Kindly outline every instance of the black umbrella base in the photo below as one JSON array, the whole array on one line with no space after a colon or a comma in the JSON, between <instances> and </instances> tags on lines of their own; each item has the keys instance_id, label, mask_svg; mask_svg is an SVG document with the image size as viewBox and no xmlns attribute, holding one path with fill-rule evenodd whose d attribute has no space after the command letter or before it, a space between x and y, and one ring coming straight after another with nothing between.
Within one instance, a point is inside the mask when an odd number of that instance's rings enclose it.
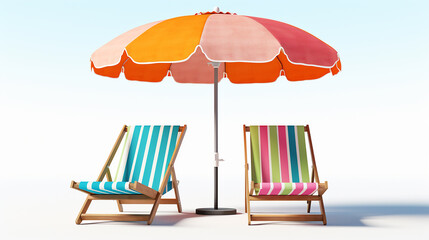
<instances>
[{"instance_id":1,"label":"black umbrella base","mask_svg":"<svg viewBox=\"0 0 429 240\"><path fill-rule=\"evenodd\" d=\"M196 210L196 214L205 215L232 215L236 214L236 209L232 208L216 208L218 209L212 208L199 208L197 209Z\"/></svg>"}]
</instances>

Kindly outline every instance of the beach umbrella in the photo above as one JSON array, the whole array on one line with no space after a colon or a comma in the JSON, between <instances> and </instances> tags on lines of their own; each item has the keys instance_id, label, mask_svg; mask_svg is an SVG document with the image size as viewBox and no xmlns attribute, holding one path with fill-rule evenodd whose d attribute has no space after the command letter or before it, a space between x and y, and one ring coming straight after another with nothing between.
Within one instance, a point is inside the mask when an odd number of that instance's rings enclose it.
<instances>
[{"instance_id":1,"label":"beach umbrella","mask_svg":"<svg viewBox=\"0 0 429 240\"><path fill-rule=\"evenodd\" d=\"M218 208L218 169L220 161L218 147L218 83L223 77L236 84L275 82L280 76L284 76L290 81L296 81L316 79L330 73L335 76L341 69L341 64L337 51L316 37L303 30L283 22L262 18L240 15L228 12L222 12L217 8L211 12L201 12L194 15L183 16L150 23L137 27L115 38L94 52L91 57L91 68L98 75L116 78L123 74L126 79L147 82L160 82L167 76L173 77L176 82L185 83L214 84L214 208L199 208L196 212L200 214L233 214L237 211L232 208Z\"/></svg>"}]
</instances>

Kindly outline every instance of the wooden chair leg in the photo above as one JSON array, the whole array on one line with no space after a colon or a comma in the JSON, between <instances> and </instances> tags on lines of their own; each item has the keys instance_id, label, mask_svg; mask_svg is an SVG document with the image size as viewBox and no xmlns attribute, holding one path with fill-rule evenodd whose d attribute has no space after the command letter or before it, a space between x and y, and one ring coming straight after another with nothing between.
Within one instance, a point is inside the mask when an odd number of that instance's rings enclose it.
<instances>
[{"instance_id":1,"label":"wooden chair leg","mask_svg":"<svg viewBox=\"0 0 429 240\"><path fill-rule=\"evenodd\" d=\"M149 219L147 222L148 226L149 225L153 222L155 216L160 203L161 198L162 194L158 193L158 196L157 196L153 206L150 214Z\"/></svg>"},{"instance_id":2,"label":"wooden chair leg","mask_svg":"<svg viewBox=\"0 0 429 240\"><path fill-rule=\"evenodd\" d=\"M106 169L106 176L107 180L111 182L113 181L112 178L110 171L110 169L108 166ZM119 212L123 212L123 207L121 203L120 204L120 200L117 200L117 204Z\"/></svg>"},{"instance_id":3,"label":"wooden chair leg","mask_svg":"<svg viewBox=\"0 0 429 240\"><path fill-rule=\"evenodd\" d=\"M178 212L181 213L182 211L182 207L179 193L178 186L178 182L176 178L176 174L175 173L174 168L173 168L171 173L173 182L173 186L177 203Z\"/></svg>"},{"instance_id":4,"label":"wooden chair leg","mask_svg":"<svg viewBox=\"0 0 429 240\"><path fill-rule=\"evenodd\" d=\"M175 195L177 202L177 208L179 213L182 213L182 207L180 197L178 190L177 183L173 183Z\"/></svg>"},{"instance_id":5,"label":"wooden chair leg","mask_svg":"<svg viewBox=\"0 0 429 240\"><path fill-rule=\"evenodd\" d=\"M250 201L248 195L246 195L246 205L245 207L247 211L248 219L248 225L251 225L251 214L250 205Z\"/></svg>"},{"instance_id":6,"label":"wooden chair leg","mask_svg":"<svg viewBox=\"0 0 429 240\"><path fill-rule=\"evenodd\" d=\"M245 197L245 213L249 212L248 211L247 206L247 194Z\"/></svg>"},{"instance_id":7,"label":"wooden chair leg","mask_svg":"<svg viewBox=\"0 0 429 240\"><path fill-rule=\"evenodd\" d=\"M311 207L311 201L307 201L307 206L308 204L307 209L307 213L310 213Z\"/></svg>"},{"instance_id":8,"label":"wooden chair leg","mask_svg":"<svg viewBox=\"0 0 429 240\"><path fill-rule=\"evenodd\" d=\"M323 198L321 196L319 201L320 209L322 216L323 220L323 224L326 225L327 223L326 215L323 202Z\"/></svg>"},{"instance_id":9,"label":"wooden chair leg","mask_svg":"<svg viewBox=\"0 0 429 240\"><path fill-rule=\"evenodd\" d=\"M120 201L121 200L117 200L117 204L119 212L123 212L123 207Z\"/></svg>"},{"instance_id":10,"label":"wooden chair leg","mask_svg":"<svg viewBox=\"0 0 429 240\"><path fill-rule=\"evenodd\" d=\"M86 213L92 201L93 200L88 199L88 196L85 200L85 201L75 221L77 223L75 224L80 224L82 221L81 215Z\"/></svg>"}]
</instances>

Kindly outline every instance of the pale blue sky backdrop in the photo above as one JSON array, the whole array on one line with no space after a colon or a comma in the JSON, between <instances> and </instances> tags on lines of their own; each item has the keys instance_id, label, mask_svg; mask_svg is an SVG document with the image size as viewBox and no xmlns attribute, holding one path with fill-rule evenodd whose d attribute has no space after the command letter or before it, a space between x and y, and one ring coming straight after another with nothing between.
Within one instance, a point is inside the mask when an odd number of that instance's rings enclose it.
<instances>
[{"instance_id":1,"label":"pale blue sky backdrop","mask_svg":"<svg viewBox=\"0 0 429 240\"><path fill-rule=\"evenodd\" d=\"M215 5L223 11L283 21L308 31L338 50L344 70L334 77L328 76L318 80L292 83L283 79L271 84L235 85L223 80L220 85L220 153L227 161L221 164L221 190L231 193L231 200L222 191L221 200L241 204L243 150L241 124L311 124L321 178L330 181L328 204L339 200L358 201L355 194L367 190L375 182L384 187L371 188L369 195L359 196L360 201L374 202L381 201L400 188L403 194L397 197L396 201L424 202L429 196L418 183L428 183L429 168L427 147L429 130L429 101L427 92L429 88L429 1L332 1L126 1L0 1L0 136L2 172L0 179L45 179L48 183L59 182L66 188L70 180L83 180L95 177L123 123L189 123L189 129L177 168L179 177L183 180L184 197L193 195L192 182L199 178L198 184L212 186L212 85L178 84L170 80L155 84L126 81L122 76L118 79L104 78L91 73L89 58L96 49L120 34L145 23L212 10ZM211 203L211 197L208 193L201 201ZM21 174L3 169L22 169Z\"/></svg>"}]
</instances>

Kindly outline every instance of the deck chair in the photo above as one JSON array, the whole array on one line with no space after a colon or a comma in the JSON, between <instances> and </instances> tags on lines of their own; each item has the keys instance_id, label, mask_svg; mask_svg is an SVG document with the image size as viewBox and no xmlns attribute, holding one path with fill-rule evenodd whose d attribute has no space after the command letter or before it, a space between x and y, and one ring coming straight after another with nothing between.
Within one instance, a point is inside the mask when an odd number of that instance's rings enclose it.
<instances>
[{"instance_id":1,"label":"deck chair","mask_svg":"<svg viewBox=\"0 0 429 240\"><path fill-rule=\"evenodd\" d=\"M327 222L322 196L328 187L327 182L320 183L316 165L314 155L309 126L249 126L243 125L244 137L245 161L245 210L248 215L248 224L250 225L252 221L322 221L325 226ZM319 201L320 209L321 214L301 214L297 215L287 214L251 214L250 201L307 201L307 213L310 213L311 205L311 201ZM250 132L251 173L252 180L249 187L248 177L249 167L247 159L247 132ZM311 180L309 176L309 170L307 160L307 149L306 145L305 132L307 133L312 165Z\"/></svg>"},{"instance_id":2,"label":"deck chair","mask_svg":"<svg viewBox=\"0 0 429 240\"><path fill-rule=\"evenodd\" d=\"M70 187L88 194L86 199L76 219L76 224L80 224L84 220L140 221L147 221L147 225L151 224L157 211L159 204L177 204L178 212L182 212L175 171L174 163L187 128L185 124L184 126L124 126L121 131L96 181L72 182ZM86 213L90 205L93 200L116 200L120 212L123 211L122 204L152 204L152 208L150 214L88 214ZM112 161L125 135L125 138L117 171L113 180L111 175L110 166ZM175 194L175 198L160 198L169 190L174 189ZM105 177L107 181L103 181Z\"/></svg>"}]
</instances>

